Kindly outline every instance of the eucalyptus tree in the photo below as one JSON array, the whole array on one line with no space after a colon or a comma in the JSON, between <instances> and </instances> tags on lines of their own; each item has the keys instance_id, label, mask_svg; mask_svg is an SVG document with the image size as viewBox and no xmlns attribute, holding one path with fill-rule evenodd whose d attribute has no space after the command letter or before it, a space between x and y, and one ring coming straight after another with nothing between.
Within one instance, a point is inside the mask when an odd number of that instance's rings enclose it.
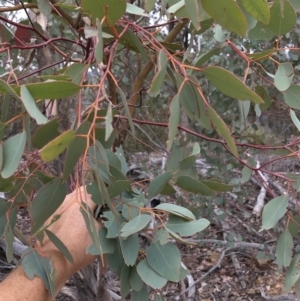
<instances>
[{"instance_id":1,"label":"eucalyptus tree","mask_svg":"<svg viewBox=\"0 0 300 301\"><path fill-rule=\"evenodd\" d=\"M185 243L185 239L208 228L216 193L233 191L241 194L241 185L248 181L253 173L263 178L264 186L268 186L267 176L284 180L286 184L277 197L270 188L269 193L274 197L265 207L262 203L262 230L268 230L283 222L286 226L279 237L276 250L276 261L279 267L288 267L286 290L299 283L298 263L300 254L293 253L299 226L288 201L294 201L300 183L298 173L272 172L267 166L284 158L297 156L297 135L300 125L297 113L300 107L298 76L299 47L298 12L300 8L299 1L231 0L216 1L202 0L127 1L123 0L34 0L5 2L0 8L1 63L0 72L1 113L0 128L0 190L6 193L11 202L0 199L0 237L4 236L8 245L7 258L12 260L12 246L17 208L27 206L31 220L30 239L21 236L22 241L42 240L47 233L44 223L62 203L68 191L88 183L88 191L99 208L96 213L103 221L104 226L97 232L92 226L93 213L86 210L82 212L93 241L88 251L108 261L111 269L120 277L122 298L131 292L131 300L148 300L147 286L159 291L168 281L179 282L189 273L181 265L180 251L171 240ZM144 127L159 128L166 142L160 144L167 158L160 174L151 179L147 193L141 190L126 177L128 169L124 154L133 143L149 143L147 129L142 136L136 130ZM159 194L170 195L175 193L199 200L194 209L168 203L159 204L154 211L144 207L149 200ZM51 266L51 259L41 257L31 244L22 258L44 262L37 274L50 276L43 279L47 288L53 293L52 275L45 267ZM147 251L141 250L138 237L140 233L148 233L150 223L161 210L169 217L165 220L159 219L151 230L150 245ZM205 176L199 174L195 168L196 160L200 154L211 168ZM226 184L224 174L233 169L242 175ZM70 256L61 241L57 242L53 233L49 237L65 255ZM201 213L197 208L199 203L208 205ZM266 155L262 164L259 156L263 151ZM276 160L267 157L276 154ZM131 144L125 143L128 138L132 140Z\"/></svg>"}]
</instances>

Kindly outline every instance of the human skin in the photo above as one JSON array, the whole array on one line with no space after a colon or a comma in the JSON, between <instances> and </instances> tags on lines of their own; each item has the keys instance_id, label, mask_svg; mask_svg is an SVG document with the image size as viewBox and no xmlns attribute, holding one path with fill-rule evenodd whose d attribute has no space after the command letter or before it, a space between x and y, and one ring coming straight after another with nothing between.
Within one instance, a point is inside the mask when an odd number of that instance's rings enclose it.
<instances>
[{"instance_id":1,"label":"human skin","mask_svg":"<svg viewBox=\"0 0 300 301\"><path fill-rule=\"evenodd\" d=\"M62 214L60 218L48 228L51 231L64 243L72 255L75 264L71 264L63 255L52 243L46 235L42 246L38 244L37 248L40 254L47 257L50 257L56 271L55 276L56 294L60 291L66 281L70 278L72 274L91 263L96 257L86 253L86 249L92 242L87 230L83 217L79 210L82 199L91 209L93 213L97 205L91 199L90 195L86 192L85 188L82 187L67 195L63 203L53 215ZM20 266L13 271L0 285L0 301L26 301L24 300L44 301L53 300L53 298L46 289L45 285L41 279L36 276L32 281L26 276L22 267ZM96 226L99 230L100 225L95 221Z\"/></svg>"}]
</instances>

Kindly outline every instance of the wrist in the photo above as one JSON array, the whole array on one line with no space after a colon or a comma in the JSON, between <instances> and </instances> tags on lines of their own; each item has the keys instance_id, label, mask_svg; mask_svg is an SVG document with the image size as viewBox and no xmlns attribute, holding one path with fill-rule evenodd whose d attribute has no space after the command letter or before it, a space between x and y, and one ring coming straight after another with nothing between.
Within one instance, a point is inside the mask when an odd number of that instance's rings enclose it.
<instances>
[{"instance_id":1,"label":"wrist","mask_svg":"<svg viewBox=\"0 0 300 301\"><path fill-rule=\"evenodd\" d=\"M51 262L52 266L54 270L54 279L56 295L59 292L67 280L71 277L74 272L74 265L71 264L64 256L60 251L53 246L53 247L44 246L39 249L39 251L40 255L48 258Z\"/></svg>"}]
</instances>

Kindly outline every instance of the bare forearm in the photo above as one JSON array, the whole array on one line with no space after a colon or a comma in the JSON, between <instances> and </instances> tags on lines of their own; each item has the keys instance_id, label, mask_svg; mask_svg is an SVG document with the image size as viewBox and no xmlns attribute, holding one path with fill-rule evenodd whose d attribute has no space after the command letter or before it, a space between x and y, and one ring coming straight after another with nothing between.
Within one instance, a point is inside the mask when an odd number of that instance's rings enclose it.
<instances>
[{"instance_id":1,"label":"bare forearm","mask_svg":"<svg viewBox=\"0 0 300 301\"><path fill-rule=\"evenodd\" d=\"M46 236L41 246L38 242L37 247L41 255L51 258L55 271L55 277L54 281L56 290L55 295L59 292L65 283L71 276L71 275L95 260L95 256L86 253L87 248L92 242L87 230L84 220L80 212L80 203L83 198L88 203L92 211L97 207L92 201L89 195L85 192L85 188L81 187L79 191L75 191L67 196L64 202L57 211L56 214L61 215L60 219L48 228L51 231L63 242L70 252L74 261L72 265L52 243ZM0 301L19 301L23 300L46 301L52 300L53 298L46 289L45 285L41 279L36 277L32 280L28 279L21 266L19 267L9 275L0 285ZM95 221L95 228L100 228L100 224Z\"/></svg>"},{"instance_id":2,"label":"bare forearm","mask_svg":"<svg viewBox=\"0 0 300 301\"><path fill-rule=\"evenodd\" d=\"M39 277L35 277L32 281L27 277L22 267L20 266L7 277L0 285L0 301L24 301L28 300L47 301L53 300L53 298L46 289L43 281ZM62 255L57 252L51 256L54 263L54 267L56 271L55 276L56 294L58 293L64 284L72 274L71 268L66 262Z\"/></svg>"}]
</instances>

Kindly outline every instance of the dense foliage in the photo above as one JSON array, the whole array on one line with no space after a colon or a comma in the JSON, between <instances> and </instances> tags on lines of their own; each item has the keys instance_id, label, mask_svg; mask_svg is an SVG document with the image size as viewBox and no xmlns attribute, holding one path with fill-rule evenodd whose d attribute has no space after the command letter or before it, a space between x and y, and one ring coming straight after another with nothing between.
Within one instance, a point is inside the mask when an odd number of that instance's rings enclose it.
<instances>
[{"instance_id":1,"label":"dense foliage","mask_svg":"<svg viewBox=\"0 0 300 301\"><path fill-rule=\"evenodd\" d=\"M45 227L44 223L62 203L67 193L84 184L99 208L95 214L102 219L104 226L97 232L93 221L94 213L89 211L83 201L81 210L93 242L88 251L108 260L110 267L120 278L123 298L131 291L131 300L148 300L147 285L159 291L168 281L177 282L186 277L187 271L181 265L180 251L172 240L184 243L185 238L200 233L203 237L211 219L224 219L227 215L225 192L231 192L242 204L250 188L247 184L251 176L257 175L271 199L266 205L259 198L253 214L262 215L262 230L274 229L280 234L276 249L276 262L279 268L287 267L286 290L300 285L298 242L299 223L297 194L300 189L300 178L297 172L287 166L286 159L297 158L300 102L299 71L299 17L300 3L296 0L215 0L146 0L142 1L106 0L32 0L21 1L3 1L0 10L1 63L0 72L0 139L0 191L5 192L10 202L0 198L0 237L4 236L7 244L7 259L11 260L16 215L18 207L27 207L31 220L31 238L21 237L22 241L42 240L46 234L71 262L73 258L58 238ZM147 192L127 178L129 168L125 158L128 153L146 149L157 148L167 159L161 170L151 178ZM50 260L39 255L32 245L24 254L22 262L42 262L40 270L31 264L23 265L27 274L42 277L48 289L53 292L53 269ZM147 208L148 201L158 195L172 195L176 193L179 204L163 203L153 209ZM150 247L145 251L140 248L139 239L140 232L151 238ZM280 193L275 193L269 182L278 181ZM206 171L195 169L200 156ZM164 219L158 215L165 212Z\"/></svg>"}]
</instances>

